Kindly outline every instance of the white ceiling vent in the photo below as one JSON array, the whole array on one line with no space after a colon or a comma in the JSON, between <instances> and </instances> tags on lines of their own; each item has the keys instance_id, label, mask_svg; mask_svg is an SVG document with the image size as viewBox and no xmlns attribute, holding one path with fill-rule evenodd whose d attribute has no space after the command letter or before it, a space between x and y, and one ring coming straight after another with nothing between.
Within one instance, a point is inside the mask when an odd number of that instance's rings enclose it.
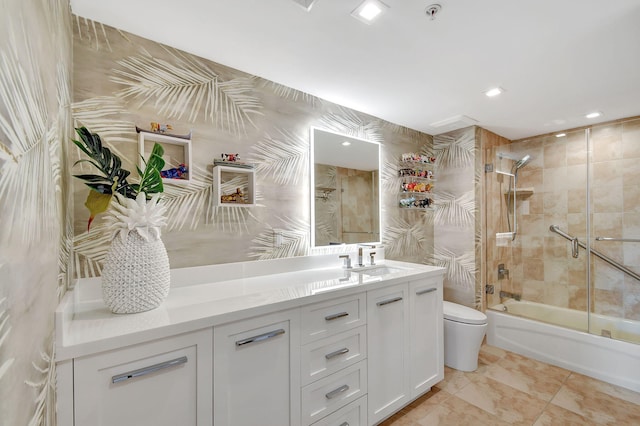
<instances>
[{"instance_id":1,"label":"white ceiling vent","mask_svg":"<svg viewBox=\"0 0 640 426\"><path fill-rule=\"evenodd\" d=\"M313 5L317 0L293 0L294 2L302 7L307 11L310 11Z\"/></svg>"},{"instance_id":2,"label":"white ceiling vent","mask_svg":"<svg viewBox=\"0 0 640 426\"><path fill-rule=\"evenodd\" d=\"M429 124L429 127L433 129L433 135L436 135L460 129L474 125L478 124L478 121L470 117L462 115L458 115L452 117L435 122Z\"/></svg>"}]
</instances>

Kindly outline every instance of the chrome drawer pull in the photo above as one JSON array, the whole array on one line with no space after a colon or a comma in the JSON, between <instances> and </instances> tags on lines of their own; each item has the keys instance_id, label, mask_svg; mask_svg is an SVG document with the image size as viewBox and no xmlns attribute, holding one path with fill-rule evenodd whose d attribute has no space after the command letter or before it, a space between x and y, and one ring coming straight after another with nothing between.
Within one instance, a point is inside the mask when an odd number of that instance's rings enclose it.
<instances>
[{"instance_id":1,"label":"chrome drawer pull","mask_svg":"<svg viewBox=\"0 0 640 426\"><path fill-rule=\"evenodd\" d=\"M112 382L113 384L125 381L131 379L139 377L161 370L173 367L183 364L188 362L187 356L182 356L182 357L160 363L114 376L112 376Z\"/></svg>"},{"instance_id":2,"label":"chrome drawer pull","mask_svg":"<svg viewBox=\"0 0 640 426\"><path fill-rule=\"evenodd\" d=\"M395 298L394 298L379 302L377 302L377 306L382 306L393 303L399 301L403 300L403 298L401 297L397 297Z\"/></svg>"},{"instance_id":3,"label":"chrome drawer pull","mask_svg":"<svg viewBox=\"0 0 640 426\"><path fill-rule=\"evenodd\" d=\"M347 348L343 348L325 355L326 360L327 359L330 359L340 355L345 354L349 352L349 349Z\"/></svg>"},{"instance_id":4,"label":"chrome drawer pull","mask_svg":"<svg viewBox=\"0 0 640 426\"><path fill-rule=\"evenodd\" d=\"M428 288L430 289L421 290L416 292L416 295L420 295L433 292L437 290L437 288Z\"/></svg>"},{"instance_id":5,"label":"chrome drawer pull","mask_svg":"<svg viewBox=\"0 0 640 426\"><path fill-rule=\"evenodd\" d=\"M235 342L236 346L242 346L247 344L260 342L286 333L284 329L279 329L273 331L241 340Z\"/></svg>"},{"instance_id":6,"label":"chrome drawer pull","mask_svg":"<svg viewBox=\"0 0 640 426\"><path fill-rule=\"evenodd\" d=\"M349 423L348 422L344 422L339 425L340 426L349 426Z\"/></svg>"},{"instance_id":7,"label":"chrome drawer pull","mask_svg":"<svg viewBox=\"0 0 640 426\"><path fill-rule=\"evenodd\" d=\"M326 394L325 396L327 399L331 399L348 390L349 388L349 386L347 385L343 385L338 388Z\"/></svg>"},{"instance_id":8,"label":"chrome drawer pull","mask_svg":"<svg viewBox=\"0 0 640 426\"><path fill-rule=\"evenodd\" d=\"M326 322L327 321L331 321L340 318L348 316L350 314L347 312L340 312L340 313L329 315L325 317Z\"/></svg>"}]
</instances>

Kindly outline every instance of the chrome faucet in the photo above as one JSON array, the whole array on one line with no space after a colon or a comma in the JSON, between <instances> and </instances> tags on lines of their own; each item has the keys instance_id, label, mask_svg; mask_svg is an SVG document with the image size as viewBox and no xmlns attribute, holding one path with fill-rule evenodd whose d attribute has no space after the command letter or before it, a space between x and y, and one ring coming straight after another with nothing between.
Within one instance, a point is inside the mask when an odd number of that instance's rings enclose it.
<instances>
[{"instance_id":1,"label":"chrome faucet","mask_svg":"<svg viewBox=\"0 0 640 426\"><path fill-rule=\"evenodd\" d=\"M363 267L365 266L363 260L363 247L359 247L358 250L358 261L357 266L359 267Z\"/></svg>"},{"instance_id":2,"label":"chrome faucet","mask_svg":"<svg viewBox=\"0 0 640 426\"><path fill-rule=\"evenodd\" d=\"M343 268L346 269L350 269L352 268L350 256L347 254L343 255L340 255L339 258L343 259Z\"/></svg>"},{"instance_id":3,"label":"chrome faucet","mask_svg":"<svg viewBox=\"0 0 640 426\"><path fill-rule=\"evenodd\" d=\"M371 252L369 253L370 259L370 265L373 266L375 265L375 260L374 255L375 257L376 252Z\"/></svg>"}]
</instances>

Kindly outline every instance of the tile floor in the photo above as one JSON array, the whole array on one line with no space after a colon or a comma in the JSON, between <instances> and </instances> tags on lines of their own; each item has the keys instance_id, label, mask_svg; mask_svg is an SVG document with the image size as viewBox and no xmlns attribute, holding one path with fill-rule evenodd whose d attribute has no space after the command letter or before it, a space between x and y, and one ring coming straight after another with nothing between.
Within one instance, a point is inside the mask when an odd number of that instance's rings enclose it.
<instances>
[{"instance_id":1,"label":"tile floor","mask_svg":"<svg viewBox=\"0 0 640 426\"><path fill-rule=\"evenodd\" d=\"M540 362L484 344L480 351L478 371L465 373L445 367L445 380L434 386L432 390L381 424L381 426L482 425L533 425L537 426L556 425L566 426L575 425L640 425L640 394L576 373Z\"/></svg>"}]
</instances>

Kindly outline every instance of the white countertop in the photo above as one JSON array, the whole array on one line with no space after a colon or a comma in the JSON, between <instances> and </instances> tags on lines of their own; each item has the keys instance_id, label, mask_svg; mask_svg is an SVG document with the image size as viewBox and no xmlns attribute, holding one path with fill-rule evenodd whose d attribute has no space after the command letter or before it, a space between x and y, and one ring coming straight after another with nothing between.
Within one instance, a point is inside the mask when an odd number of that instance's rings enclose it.
<instances>
[{"instance_id":1,"label":"white countertop","mask_svg":"<svg viewBox=\"0 0 640 426\"><path fill-rule=\"evenodd\" d=\"M341 268L334 255L326 255L274 260L246 262L171 270L171 287L169 295L160 307L150 311L136 314L112 314L101 299L100 278L82 279L64 297L55 313L56 337L56 361L61 361L221 324L343 296L407 280L443 275L443 268L419 264L382 260L373 268L384 267L391 270L377 270L382 274L375 276L359 273L357 268L349 271Z\"/></svg>"}]
</instances>

